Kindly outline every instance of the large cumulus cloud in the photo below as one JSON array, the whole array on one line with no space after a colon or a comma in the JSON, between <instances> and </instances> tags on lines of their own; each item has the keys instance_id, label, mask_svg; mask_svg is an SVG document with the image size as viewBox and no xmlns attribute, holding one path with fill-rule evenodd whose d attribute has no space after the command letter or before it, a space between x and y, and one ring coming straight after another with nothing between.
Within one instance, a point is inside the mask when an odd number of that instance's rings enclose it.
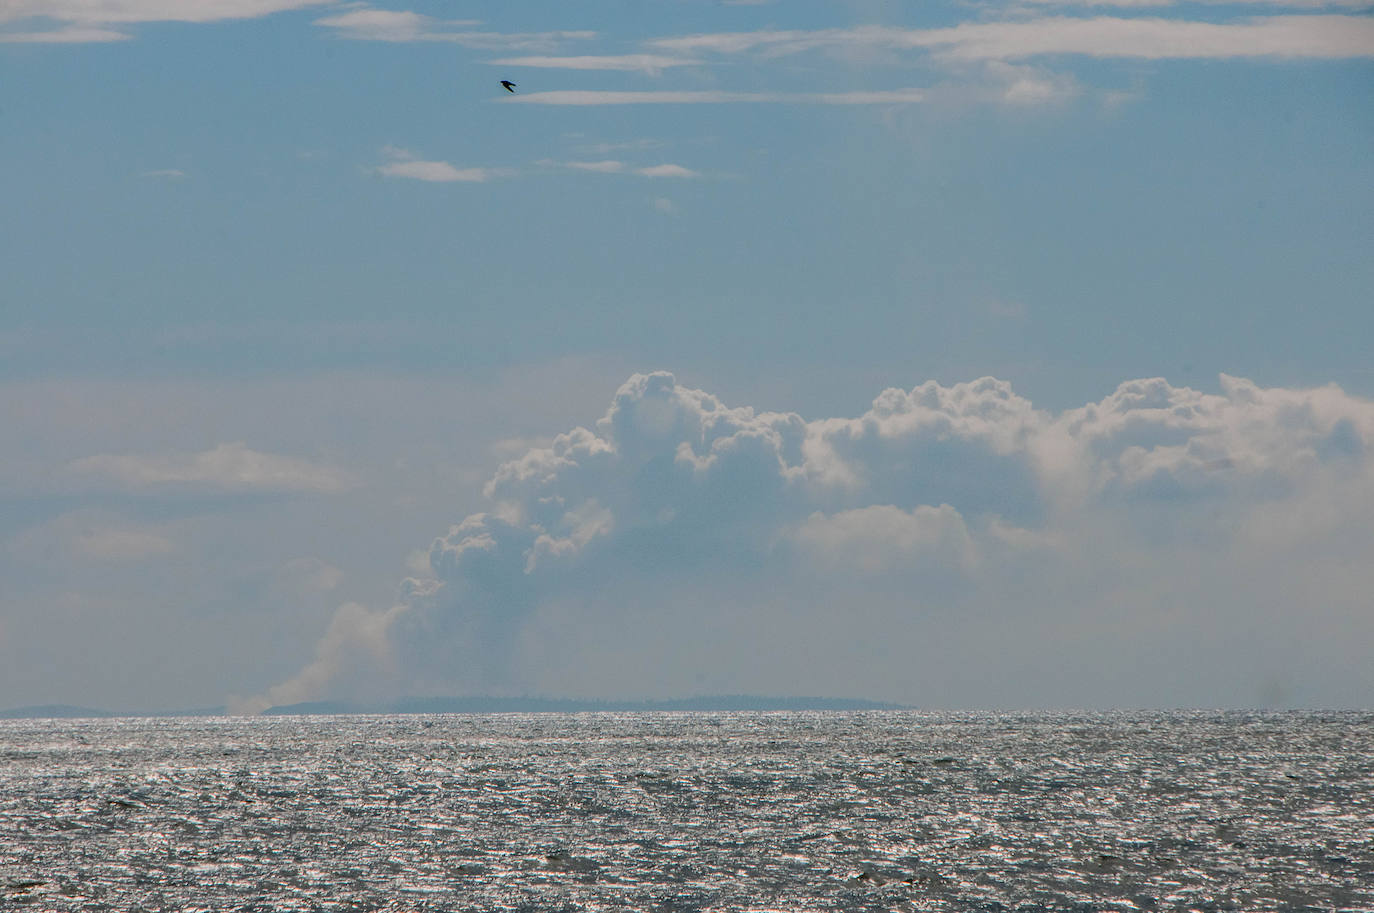
<instances>
[{"instance_id":1,"label":"large cumulus cloud","mask_svg":"<svg viewBox=\"0 0 1374 913\"><path fill-rule=\"evenodd\" d=\"M1295 700L1361 703L1374 697L1374 678L1348 645L1374 633L1367 595L1374 583L1362 555L1374 554L1374 477L1367 449L1374 438L1374 404L1337 389L1272 389L1223 375L1217 394L1176 387L1161 379L1129 380L1103 400L1052 416L997 380L885 390L860 417L815 419L730 405L663 372L630 377L595 427L573 429L501 466L484 490L490 508L455 525L429 548L430 575L405 582L398 606L368 615L351 605L321 646L322 652L365 643L390 657L391 686L406 691L657 695L706 690L849 693L939 705L1234 704ZM316 657L310 690L325 691L319 672L341 664Z\"/></svg>"}]
</instances>

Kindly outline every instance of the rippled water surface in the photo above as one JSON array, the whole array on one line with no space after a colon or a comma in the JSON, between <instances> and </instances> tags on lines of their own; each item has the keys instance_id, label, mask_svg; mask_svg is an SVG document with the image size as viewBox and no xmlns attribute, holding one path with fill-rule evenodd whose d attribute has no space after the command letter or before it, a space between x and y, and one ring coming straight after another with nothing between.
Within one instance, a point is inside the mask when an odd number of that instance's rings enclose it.
<instances>
[{"instance_id":1,"label":"rippled water surface","mask_svg":"<svg viewBox=\"0 0 1374 913\"><path fill-rule=\"evenodd\" d=\"M156 719L0 722L0 909L77 910L1374 910L1374 714L939 715L887 713L644 714Z\"/></svg>"}]
</instances>

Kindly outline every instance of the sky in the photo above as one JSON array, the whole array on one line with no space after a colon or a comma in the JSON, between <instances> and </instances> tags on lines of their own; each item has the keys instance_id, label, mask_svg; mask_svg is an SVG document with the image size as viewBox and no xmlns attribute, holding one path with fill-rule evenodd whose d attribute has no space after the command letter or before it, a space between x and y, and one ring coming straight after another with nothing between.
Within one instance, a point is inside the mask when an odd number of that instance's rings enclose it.
<instances>
[{"instance_id":1,"label":"sky","mask_svg":"<svg viewBox=\"0 0 1374 913\"><path fill-rule=\"evenodd\" d=\"M0 708L56 702L142 711L452 694L639 699L724 694L871 698L930 709L1374 706L1374 255L1374 0L1022 0L1013 3L708 0L502 4L285 0L0 0Z\"/></svg>"}]
</instances>

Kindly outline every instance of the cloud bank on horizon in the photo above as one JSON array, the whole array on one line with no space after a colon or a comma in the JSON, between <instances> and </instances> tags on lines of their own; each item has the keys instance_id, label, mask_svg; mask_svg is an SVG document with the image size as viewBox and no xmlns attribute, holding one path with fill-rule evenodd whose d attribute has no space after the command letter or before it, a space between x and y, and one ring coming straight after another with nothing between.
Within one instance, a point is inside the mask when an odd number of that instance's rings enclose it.
<instances>
[{"instance_id":1,"label":"cloud bank on horizon","mask_svg":"<svg viewBox=\"0 0 1374 913\"><path fill-rule=\"evenodd\" d=\"M1291 700L1358 705L1374 696L1374 677L1360 644L1370 643L1374 498L1374 403L1330 386L1313 389L1266 388L1223 374L1219 393L1202 393L1155 378L1128 381L1100 402L1049 415L996 379L883 391L860 417L817 419L737 407L660 372L631 376L594 428L577 427L503 464L484 489L489 508L454 525L429 548L429 574L405 581L398 604L378 612L353 603L340 608L308 668L262 695L237 703L243 711L333 695L500 693L662 696L696 692L826 693L887 698L928 706L1065 706L1163 706L1193 703L1238 707Z\"/></svg>"}]
</instances>

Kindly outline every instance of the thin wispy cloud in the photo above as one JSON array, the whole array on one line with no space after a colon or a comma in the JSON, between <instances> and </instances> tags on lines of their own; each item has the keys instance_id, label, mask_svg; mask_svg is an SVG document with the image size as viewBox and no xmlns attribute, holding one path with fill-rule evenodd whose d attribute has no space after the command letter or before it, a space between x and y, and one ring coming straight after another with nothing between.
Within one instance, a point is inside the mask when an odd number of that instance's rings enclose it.
<instances>
[{"instance_id":1,"label":"thin wispy cloud","mask_svg":"<svg viewBox=\"0 0 1374 913\"><path fill-rule=\"evenodd\" d=\"M0 31L0 43L36 43L59 44L103 43L129 39L131 35L114 27L156 22L206 23L229 20L257 18L281 12L326 4L329 0L182 0L5 0L0 6L0 25L11 23L33 23L37 28ZM51 22L64 23L56 28L44 26Z\"/></svg>"},{"instance_id":2,"label":"thin wispy cloud","mask_svg":"<svg viewBox=\"0 0 1374 913\"><path fill-rule=\"evenodd\" d=\"M197 453L140 454L100 454L75 460L67 467L75 474L110 481L122 487L137 490L175 486L244 492L258 491L334 493L354 487L355 483L349 474L339 469L298 458L252 450L240 441Z\"/></svg>"},{"instance_id":3,"label":"thin wispy cloud","mask_svg":"<svg viewBox=\"0 0 1374 913\"><path fill-rule=\"evenodd\" d=\"M1334 15L1330 16L1283 16L1253 19L1232 23L1213 23L1155 19L1095 18L1090 19L1056 18L1019 23L972 24L931 31L919 42L959 59L1014 59L1050 55L1159 59L1294 58L1349 58L1374 56L1374 19Z\"/></svg>"},{"instance_id":4,"label":"thin wispy cloud","mask_svg":"<svg viewBox=\"0 0 1374 913\"><path fill-rule=\"evenodd\" d=\"M7 0L0 8L0 22L37 18L79 23L130 23L163 21L188 22L208 22L237 19L257 18L285 11L325 5L332 0Z\"/></svg>"},{"instance_id":5,"label":"thin wispy cloud","mask_svg":"<svg viewBox=\"0 0 1374 913\"><path fill-rule=\"evenodd\" d=\"M1028 8L1039 7L1062 7L1132 9L1157 9L1174 5L1177 0L1018 0L1021 4Z\"/></svg>"},{"instance_id":6,"label":"thin wispy cloud","mask_svg":"<svg viewBox=\"0 0 1374 913\"><path fill-rule=\"evenodd\" d=\"M396 147L387 147L382 151L391 160L373 168L375 173L384 177L408 179L436 183L481 183L489 180L498 173L493 169L478 167L458 168L448 162L439 160L422 160L407 150Z\"/></svg>"},{"instance_id":7,"label":"thin wispy cloud","mask_svg":"<svg viewBox=\"0 0 1374 913\"><path fill-rule=\"evenodd\" d=\"M956 26L932 29L912 29L878 26L809 31L767 31L694 35L653 40L651 46L678 53L757 54L772 56L818 51L883 51L924 50L952 60L1011 60L1053 55L1151 59L1306 58L1344 59L1374 56L1374 19L1345 15L1287 15L1220 23L1151 18L1091 17L1051 17L1017 21L962 23Z\"/></svg>"},{"instance_id":8,"label":"thin wispy cloud","mask_svg":"<svg viewBox=\"0 0 1374 913\"><path fill-rule=\"evenodd\" d=\"M765 93L714 91L625 91L569 90L538 92L516 96L504 101L525 104L573 106L662 104L819 104L840 105L911 104L926 100L926 92L916 87L895 90L834 93Z\"/></svg>"},{"instance_id":9,"label":"thin wispy cloud","mask_svg":"<svg viewBox=\"0 0 1374 913\"><path fill-rule=\"evenodd\" d=\"M625 162L614 160L603 160L599 161L573 161L562 163L563 167L574 170L604 174L621 173L628 169Z\"/></svg>"},{"instance_id":10,"label":"thin wispy cloud","mask_svg":"<svg viewBox=\"0 0 1374 913\"><path fill-rule=\"evenodd\" d=\"M477 168L459 169L444 161L407 160L388 163L377 167L376 172L387 177L412 179L426 182L443 183L461 182L478 183L487 181L491 175L489 169Z\"/></svg>"},{"instance_id":11,"label":"thin wispy cloud","mask_svg":"<svg viewBox=\"0 0 1374 913\"><path fill-rule=\"evenodd\" d=\"M61 44L106 43L128 40L131 36L123 32L103 28L73 25L57 29L32 32L12 32L0 31L0 43Z\"/></svg>"},{"instance_id":12,"label":"thin wispy cloud","mask_svg":"<svg viewBox=\"0 0 1374 913\"><path fill-rule=\"evenodd\" d=\"M140 177L152 179L180 180L186 177L185 172L179 169L156 169L141 172Z\"/></svg>"},{"instance_id":13,"label":"thin wispy cloud","mask_svg":"<svg viewBox=\"0 0 1374 913\"><path fill-rule=\"evenodd\" d=\"M1082 88L1074 77L1068 74L1049 72L1034 66L993 60L984 62L984 75L991 87L988 93L993 101L1014 106L1035 106L1053 104L1082 95Z\"/></svg>"},{"instance_id":14,"label":"thin wispy cloud","mask_svg":"<svg viewBox=\"0 0 1374 913\"><path fill-rule=\"evenodd\" d=\"M1020 4L1028 8L1039 7L1113 8L1120 9L1159 9L1175 7L1188 3L1217 6L1243 7L1247 6L1294 10L1357 9L1374 7L1374 0L1017 0Z\"/></svg>"},{"instance_id":15,"label":"thin wispy cloud","mask_svg":"<svg viewBox=\"0 0 1374 913\"><path fill-rule=\"evenodd\" d=\"M393 42L448 42L472 49L498 51L550 52L562 48L566 43L594 38L598 33L588 30L574 30L520 33L505 33L474 30L477 20L441 20L409 11L382 10L365 7L315 20L315 25L332 29L338 37L355 40Z\"/></svg>"},{"instance_id":16,"label":"thin wispy cloud","mask_svg":"<svg viewBox=\"0 0 1374 913\"><path fill-rule=\"evenodd\" d=\"M634 167L625 162L617 160L600 160L598 161L572 161L560 163L549 162L544 164L558 165L571 170L602 174L630 174L652 178L694 178L701 177L700 172L675 163L663 163L651 166Z\"/></svg>"},{"instance_id":17,"label":"thin wispy cloud","mask_svg":"<svg viewBox=\"0 0 1374 913\"><path fill-rule=\"evenodd\" d=\"M418 41L435 26L435 20L414 12L373 9L356 9L341 14L316 20L315 25L334 29L338 37L365 40L392 41Z\"/></svg>"},{"instance_id":18,"label":"thin wispy cloud","mask_svg":"<svg viewBox=\"0 0 1374 913\"><path fill-rule=\"evenodd\" d=\"M547 56L523 56L498 59L491 62L496 65L539 68L598 71L634 71L654 75L668 68L697 65L701 62L691 58L649 54L626 54L622 55Z\"/></svg>"},{"instance_id":19,"label":"thin wispy cloud","mask_svg":"<svg viewBox=\"0 0 1374 913\"><path fill-rule=\"evenodd\" d=\"M668 163L636 169L635 173L644 177L657 178L693 178L700 177L700 173L680 165Z\"/></svg>"}]
</instances>

